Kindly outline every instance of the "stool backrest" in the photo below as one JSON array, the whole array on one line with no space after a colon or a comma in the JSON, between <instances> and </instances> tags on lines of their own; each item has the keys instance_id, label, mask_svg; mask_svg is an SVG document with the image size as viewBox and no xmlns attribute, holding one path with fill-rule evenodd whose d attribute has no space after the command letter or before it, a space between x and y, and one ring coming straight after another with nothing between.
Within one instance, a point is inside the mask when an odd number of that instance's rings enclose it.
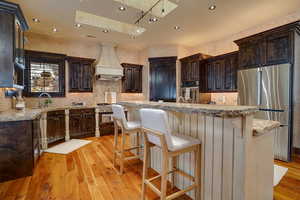
<instances>
[{"instance_id":1,"label":"stool backrest","mask_svg":"<svg viewBox=\"0 0 300 200\"><path fill-rule=\"evenodd\" d=\"M115 104L113 104L112 107L113 114L113 118L117 120L117 122L121 123L118 125L121 126L126 129L128 128L127 124L127 120L125 114L123 106Z\"/></svg>"},{"instance_id":2,"label":"stool backrest","mask_svg":"<svg viewBox=\"0 0 300 200\"><path fill-rule=\"evenodd\" d=\"M156 145L163 147L163 142L160 137L156 134L154 132L159 132L157 133L163 134L165 140L168 147L166 148L170 148L173 146L171 138L171 132L168 121L167 114L165 111L158 109L149 109L143 108L145 109L140 109L141 124L143 129L147 129L146 134L148 141ZM151 131L152 129L153 131L152 133Z\"/></svg>"}]
</instances>

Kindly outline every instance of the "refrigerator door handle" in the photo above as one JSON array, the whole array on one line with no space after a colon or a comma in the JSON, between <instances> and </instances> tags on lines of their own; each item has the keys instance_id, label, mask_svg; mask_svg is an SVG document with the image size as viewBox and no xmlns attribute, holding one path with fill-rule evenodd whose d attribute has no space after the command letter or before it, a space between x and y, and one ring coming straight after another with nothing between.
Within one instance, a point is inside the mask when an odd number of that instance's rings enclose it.
<instances>
[{"instance_id":1,"label":"refrigerator door handle","mask_svg":"<svg viewBox=\"0 0 300 200\"><path fill-rule=\"evenodd\" d=\"M261 94L262 86L261 88L262 76L262 69L260 68L258 68L258 72L256 73L258 73L257 80L257 88L258 86L257 91L257 105L259 105L260 107L261 103Z\"/></svg>"}]
</instances>

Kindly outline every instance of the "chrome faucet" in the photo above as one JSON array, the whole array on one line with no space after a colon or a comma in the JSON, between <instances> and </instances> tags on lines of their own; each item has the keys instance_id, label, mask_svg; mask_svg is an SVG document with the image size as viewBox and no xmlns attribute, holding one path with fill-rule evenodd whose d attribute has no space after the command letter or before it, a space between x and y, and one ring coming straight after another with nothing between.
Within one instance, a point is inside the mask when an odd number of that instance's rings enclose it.
<instances>
[{"instance_id":1,"label":"chrome faucet","mask_svg":"<svg viewBox=\"0 0 300 200\"><path fill-rule=\"evenodd\" d=\"M45 92L44 92L40 94L39 97L39 108L44 108L48 106L48 104L52 103L51 98L52 98L50 94ZM41 99L43 96L47 96L49 98L43 103L41 103Z\"/></svg>"}]
</instances>

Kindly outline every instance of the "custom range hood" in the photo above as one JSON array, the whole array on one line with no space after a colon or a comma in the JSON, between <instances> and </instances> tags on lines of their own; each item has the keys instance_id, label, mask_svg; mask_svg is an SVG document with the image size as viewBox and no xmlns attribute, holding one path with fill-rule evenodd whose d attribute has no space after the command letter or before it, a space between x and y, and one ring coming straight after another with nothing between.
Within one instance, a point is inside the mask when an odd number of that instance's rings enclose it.
<instances>
[{"instance_id":1,"label":"custom range hood","mask_svg":"<svg viewBox=\"0 0 300 200\"><path fill-rule=\"evenodd\" d=\"M102 44L100 45L101 53L98 63L96 65L96 78L99 80L119 80L122 78L123 74L123 68L120 64L120 62L115 51L115 45L111 44Z\"/></svg>"}]
</instances>

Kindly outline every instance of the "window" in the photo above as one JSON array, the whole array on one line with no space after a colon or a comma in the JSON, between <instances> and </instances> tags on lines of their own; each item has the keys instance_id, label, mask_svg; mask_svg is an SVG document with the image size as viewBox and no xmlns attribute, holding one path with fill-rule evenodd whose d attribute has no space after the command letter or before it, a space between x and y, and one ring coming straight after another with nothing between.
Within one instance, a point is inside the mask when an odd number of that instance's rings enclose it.
<instances>
[{"instance_id":1,"label":"window","mask_svg":"<svg viewBox=\"0 0 300 200\"><path fill-rule=\"evenodd\" d=\"M65 61L66 55L41 52L29 51L25 51L26 62L25 85L24 95L30 97L38 97L41 93L45 92L49 93L53 97L65 97Z\"/></svg>"}]
</instances>

